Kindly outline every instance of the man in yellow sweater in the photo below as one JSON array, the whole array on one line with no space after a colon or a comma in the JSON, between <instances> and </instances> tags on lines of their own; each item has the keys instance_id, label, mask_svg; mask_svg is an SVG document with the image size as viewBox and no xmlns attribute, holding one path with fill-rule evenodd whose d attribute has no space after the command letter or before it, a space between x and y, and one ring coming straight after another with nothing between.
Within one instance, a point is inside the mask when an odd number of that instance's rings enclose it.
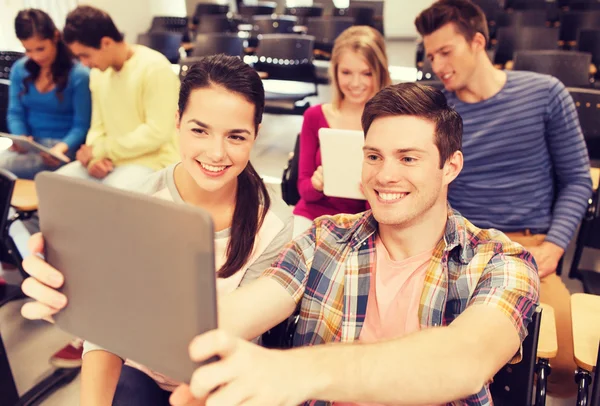
<instances>
[{"instance_id":1,"label":"man in yellow sweater","mask_svg":"<svg viewBox=\"0 0 600 406\"><path fill-rule=\"evenodd\" d=\"M170 62L161 54L144 46L127 44L109 15L101 10L87 6L79 6L67 16L63 36L71 50L82 63L91 68L90 87L92 94L92 119L86 142L76 154L77 160L59 169L59 174L98 181L114 187L128 188L155 171L166 167L179 159L176 142L175 121L179 88L179 80L172 70ZM81 367L82 340L76 339L51 357L50 362L57 367Z\"/></svg>"},{"instance_id":2,"label":"man in yellow sweater","mask_svg":"<svg viewBox=\"0 0 600 406\"><path fill-rule=\"evenodd\" d=\"M140 45L131 45L126 42L109 15L101 10L88 6L80 6L68 14L64 30L64 38L70 48L83 64L92 68L90 76L90 87L92 94L92 120L85 144L76 154L77 161L64 166L58 172L70 176L96 180L115 187L126 188L156 170L161 169L178 160L175 135L175 115L177 103L179 80L172 70L170 62L160 53Z\"/></svg>"}]
</instances>

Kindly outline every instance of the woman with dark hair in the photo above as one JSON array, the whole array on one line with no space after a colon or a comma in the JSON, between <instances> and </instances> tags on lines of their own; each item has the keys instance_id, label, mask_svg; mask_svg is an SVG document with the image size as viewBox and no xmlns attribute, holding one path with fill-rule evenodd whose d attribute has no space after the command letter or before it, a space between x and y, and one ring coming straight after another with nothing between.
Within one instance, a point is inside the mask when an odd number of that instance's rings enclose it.
<instances>
[{"instance_id":1,"label":"woman with dark hair","mask_svg":"<svg viewBox=\"0 0 600 406\"><path fill-rule=\"evenodd\" d=\"M15 63L11 69L10 78L9 103L7 118L9 131L13 134L31 137L37 142L49 148L56 154L72 158L79 147L85 140L90 123L91 111L91 97L89 87L89 69L77 62L62 39L61 35L47 13L37 9L27 9L19 12L15 20L16 35L25 49L26 56ZM49 155L30 152L13 145L10 151L0 154L0 167L6 168L20 178L32 179L40 170L55 170L61 163Z\"/></svg>"},{"instance_id":2,"label":"woman with dark hair","mask_svg":"<svg viewBox=\"0 0 600 406\"><path fill-rule=\"evenodd\" d=\"M176 122L180 144L180 162L151 175L136 189L145 194L203 208L212 215L215 232L215 248L218 295L224 295L258 278L272 263L283 248L292 238L293 218L287 205L278 197L270 196L262 180L249 161L250 153L259 129L264 108L264 89L258 74L237 57L218 55L205 58L191 68L181 83ZM179 383L129 360L123 361L118 356L86 341L84 347L81 395L81 404L145 405L168 405L169 394ZM45 307L42 303L34 302L23 308L23 315L28 318L39 318L37 312ZM40 280L29 278L22 287L26 293L31 286L43 284ZM29 256L25 263L45 267L50 266Z\"/></svg>"}]
</instances>

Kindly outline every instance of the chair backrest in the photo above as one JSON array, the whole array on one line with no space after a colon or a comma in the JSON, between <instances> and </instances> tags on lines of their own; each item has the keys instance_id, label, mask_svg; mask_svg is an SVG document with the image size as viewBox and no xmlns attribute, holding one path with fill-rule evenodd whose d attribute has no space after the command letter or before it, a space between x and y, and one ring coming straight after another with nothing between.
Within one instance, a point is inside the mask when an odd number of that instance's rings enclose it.
<instances>
[{"instance_id":1,"label":"chair backrest","mask_svg":"<svg viewBox=\"0 0 600 406\"><path fill-rule=\"evenodd\" d=\"M229 13L229 5L225 4L207 3L197 3L194 14L192 20L194 24L198 24L200 20L201 16L210 15L223 15Z\"/></svg>"},{"instance_id":2,"label":"chair backrest","mask_svg":"<svg viewBox=\"0 0 600 406\"><path fill-rule=\"evenodd\" d=\"M342 32L350 27L354 24L354 19L350 17L314 17L307 20L307 34L311 35L315 37L315 48L327 52L331 52L335 40Z\"/></svg>"},{"instance_id":3,"label":"chair backrest","mask_svg":"<svg viewBox=\"0 0 600 406\"><path fill-rule=\"evenodd\" d=\"M160 16L154 16L152 22L149 32L158 31L163 31L174 32L183 34L187 31L188 27L188 21L187 17Z\"/></svg>"},{"instance_id":4,"label":"chair backrest","mask_svg":"<svg viewBox=\"0 0 600 406\"><path fill-rule=\"evenodd\" d=\"M286 7L285 14L294 16L298 18L298 25L306 25L307 18L312 17L319 17L323 15L324 10L322 6L316 6L304 7Z\"/></svg>"},{"instance_id":5,"label":"chair backrest","mask_svg":"<svg viewBox=\"0 0 600 406\"><path fill-rule=\"evenodd\" d=\"M243 57L246 40L233 33L211 33L209 34L198 34L195 39L194 46L190 56L195 57L199 57L220 54Z\"/></svg>"},{"instance_id":6,"label":"chair backrest","mask_svg":"<svg viewBox=\"0 0 600 406\"><path fill-rule=\"evenodd\" d=\"M505 27L512 26L521 27L538 26L542 27L546 26L547 18L547 13L543 10L520 10L512 12L502 12L497 14L496 23L498 27Z\"/></svg>"},{"instance_id":7,"label":"chair backrest","mask_svg":"<svg viewBox=\"0 0 600 406\"><path fill-rule=\"evenodd\" d=\"M7 122L7 117L9 98L9 88L10 82L6 79L0 79L0 132L9 133Z\"/></svg>"},{"instance_id":8,"label":"chair backrest","mask_svg":"<svg viewBox=\"0 0 600 406\"><path fill-rule=\"evenodd\" d=\"M519 51L515 52L514 63L514 70L523 70L536 72L551 75L557 78L567 87L582 87L589 86L589 68L591 61L591 54L587 53L572 51Z\"/></svg>"},{"instance_id":9,"label":"chair backrest","mask_svg":"<svg viewBox=\"0 0 600 406\"><path fill-rule=\"evenodd\" d=\"M567 88L574 100L583 134L586 142L589 155L591 160L600 160L600 90L591 89Z\"/></svg>"},{"instance_id":10,"label":"chair backrest","mask_svg":"<svg viewBox=\"0 0 600 406\"><path fill-rule=\"evenodd\" d=\"M183 35L178 33L168 32L150 32L138 35L138 43L153 49L161 53L172 63L177 63L180 57L179 50L182 41Z\"/></svg>"},{"instance_id":11,"label":"chair backrest","mask_svg":"<svg viewBox=\"0 0 600 406\"><path fill-rule=\"evenodd\" d=\"M560 33L559 37L561 41L570 42L577 42L579 31L586 29L594 29L600 27L600 10L597 11L571 11L563 12L560 17Z\"/></svg>"},{"instance_id":12,"label":"chair backrest","mask_svg":"<svg viewBox=\"0 0 600 406\"><path fill-rule=\"evenodd\" d=\"M274 15L270 16L254 16L252 20L253 26L253 30L255 34L292 34L294 33L293 29L298 20L297 17L282 15Z\"/></svg>"},{"instance_id":13,"label":"chair backrest","mask_svg":"<svg viewBox=\"0 0 600 406\"><path fill-rule=\"evenodd\" d=\"M0 168L0 233L2 233L2 238L3 238L6 227L8 220L9 210L11 206L11 201L15 183L17 178L14 174L5 169Z\"/></svg>"},{"instance_id":14,"label":"chair backrest","mask_svg":"<svg viewBox=\"0 0 600 406\"><path fill-rule=\"evenodd\" d=\"M554 50L558 48L558 29L554 28L525 26L522 27L513 26L498 28L497 35L497 46L495 56L495 63L502 64L513 59L514 53L518 51L531 50Z\"/></svg>"},{"instance_id":15,"label":"chair backrest","mask_svg":"<svg viewBox=\"0 0 600 406\"><path fill-rule=\"evenodd\" d=\"M316 80L315 69L313 63L314 37L309 35L279 34L266 34L261 36L259 44L256 50L256 61L254 65L257 70L269 73L269 78L274 79L309 82L314 83Z\"/></svg>"},{"instance_id":16,"label":"chair backrest","mask_svg":"<svg viewBox=\"0 0 600 406\"><path fill-rule=\"evenodd\" d=\"M507 364L494 376L493 381L490 386L494 404L503 405L530 405L532 401L534 376L537 359L537 350L541 320L543 316L541 307L538 307L534 313L531 321L528 326L528 334L522 344L522 360L516 364Z\"/></svg>"},{"instance_id":17,"label":"chair backrest","mask_svg":"<svg viewBox=\"0 0 600 406\"><path fill-rule=\"evenodd\" d=\"M196 33L200 34L213 33L230 33L237 32L237 25L234 20L228 17L228 15L204 15L199 18L198 24L196 28Z\"/></svg>"},{"instance_id":18,"label":"chair backrest","mask_svg":"<svg viewBox=\"0 0 600 406\"><path fill-rule=\"evenodd\" d=\"M365 7L353 7L351 8L338 8L334 9L334 16L345 17L350 17L354 19L354 25L365 25L373 27L375 24L375 11L373 8Z\"/></svg>"},{"instance_id":19,"label":"chair backrest","mask_svg":"<svg viewBox=\"0 0 600 406\"><path fill-rule=\"evenodd\" d=\"M0 79L9 79L10 71L13 65L16 61L24 56L24 53L20 52L8 51L0 51Z\"/></svg>"},{"instance_id":20,"label":"chair backrest","mask_svg":"<svg viewBox=\"0 0 600 406\"><path fill-rule=\"evenodd\" d=\"M592 61L596 66L600 66L600 29L587 29L579 31L578 44L578 50L582 52L589 52L592 56Z\"/></svg>"},{"instance_id":21,"label":"chair backrest","mask_svg":"<svg viewBox=\"0 0 600 406\"><path fill-rule=\"evenodd\" d=\"M596 0L570 0L568 7L571 10L577 11L580 10L600 10L600 3Z\"/></svg>"},{"instance_id":22,"label":"chair backrest","mask_svg":"<svg viewBox=\"0 0 600 406\"><path fill-rule=\"evenodd\" d=\"M299 150L300 142L300 135L298 135L295 143L293 155L289 160L283 172L281 185L282 199L289 205L296 205L300 198L300 197L297 185L298 181L299 165L299 158L300 154Z\"/></svg>"},{"instance_id":23,"label":"chair backrest","mask_svg":"<svg viewBox=\"0 0 600 406\"><path fill-rule=\"evenodd\" d=\"M163 32L161 31L169 32L178 33L182 35L182 42L190 42L190 34L188 26L188 21L187 17L158 16L153 18L151 26L148 32Z\"/></svg>"},{"instance_id":24,"label":"chair backrest","mask_svg":"<svg viewBox=\"0 0 600 406\"><path fill-rule=\"evenodd\" d=\"M522 10L545 10L548 2L545 0L506 0L505 5L505 9Z\"/></svg>"},{"instance_id":25,"label":"chair backrest","mask_svg":"<svg viewBox=\"0 0 600 406\"><path fill-rule=\"evenodd\" d=\"M239 7L238 13L244 18L249 21L254 15L269 15L274 14L277 6L277 3L273 1L260 1L256 4L250 5L241 4Z\"/></svg>"},{"instance_id":26,"label":"chair backrest","mask_svg":"<svg viewBox=\"0 0 600 406\"><path fill-rule=\"evenodd\" d=\"M472 2L480 7L484 13L488 22L493 21L495 22L498 14L502 12L502 8L497 0L472 0Z\"/></svg>"}]
</instances>

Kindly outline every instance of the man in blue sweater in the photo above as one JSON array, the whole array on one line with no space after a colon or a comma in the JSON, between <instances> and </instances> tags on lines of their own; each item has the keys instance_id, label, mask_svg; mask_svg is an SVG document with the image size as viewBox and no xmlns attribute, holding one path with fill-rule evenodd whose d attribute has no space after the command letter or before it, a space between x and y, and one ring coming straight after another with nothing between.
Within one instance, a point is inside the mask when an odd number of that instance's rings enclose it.
<instances>
[{"instance_id":1,"label":"man in blue sweater","mask_svg":"<svg viewBox=\"0 0 600 406\"><path fill-rule=\"evenodd\" d=\"M485 52L489 37L485 15L480 8L467 0L440 0L421 13L415 20L416 29L423 37L425 50L434 72L443 83L448 101L462 116L464 124L463 147L464 169L449 189L449 200L453 207L478 227L499 229L524 246L534 255L541 280L541 302L551 305L555 311L559 344L558 356L552 360L552 373L549 380L549 392L560 397L575 394L573 349L570 310L570 294L556 273L558 264L584 214L592 189L588 154L573 101L563 84L556 78L531 72L505 71L495 69Z\"/></svg>"}]
</instances>

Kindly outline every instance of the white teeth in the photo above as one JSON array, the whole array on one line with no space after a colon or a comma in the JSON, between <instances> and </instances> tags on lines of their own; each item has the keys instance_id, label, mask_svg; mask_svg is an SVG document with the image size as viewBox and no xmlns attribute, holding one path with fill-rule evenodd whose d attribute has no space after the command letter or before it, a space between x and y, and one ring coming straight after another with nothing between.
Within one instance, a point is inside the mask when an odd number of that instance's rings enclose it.
<instances>
[{"instance_id":1,"label":"white teeth","mask_svg":"<svg viewBox=\"0 0 600 406\"><path fill-rule=\"evenodd\" d=\"M226 166L213 166L205 164L201 162L200 161L200 165L205 169L211 172L219 172L224 170L225 168L226 170Z\"/></svg>"},{"instance_id":2,"label":"white teeth","mask_svg":"<svg viewBox=\"0 0 600 406\"><path fill-rule=\"evenodd\" d=\"M391 201L400 199L406 196L406 193L380 193L379 195L382 200L387 201Z\"/></svg>"},{"instance_id":3,"label":"white teeth","mask_svg":"<svg viewBox=\"0 0 600 406\"><path fill-rule=\"evenodd\" d=\"M443 79L447 79L451 77L452 75L452 73L449 73L442 76Z\"/></svg>"}]
</instances>

